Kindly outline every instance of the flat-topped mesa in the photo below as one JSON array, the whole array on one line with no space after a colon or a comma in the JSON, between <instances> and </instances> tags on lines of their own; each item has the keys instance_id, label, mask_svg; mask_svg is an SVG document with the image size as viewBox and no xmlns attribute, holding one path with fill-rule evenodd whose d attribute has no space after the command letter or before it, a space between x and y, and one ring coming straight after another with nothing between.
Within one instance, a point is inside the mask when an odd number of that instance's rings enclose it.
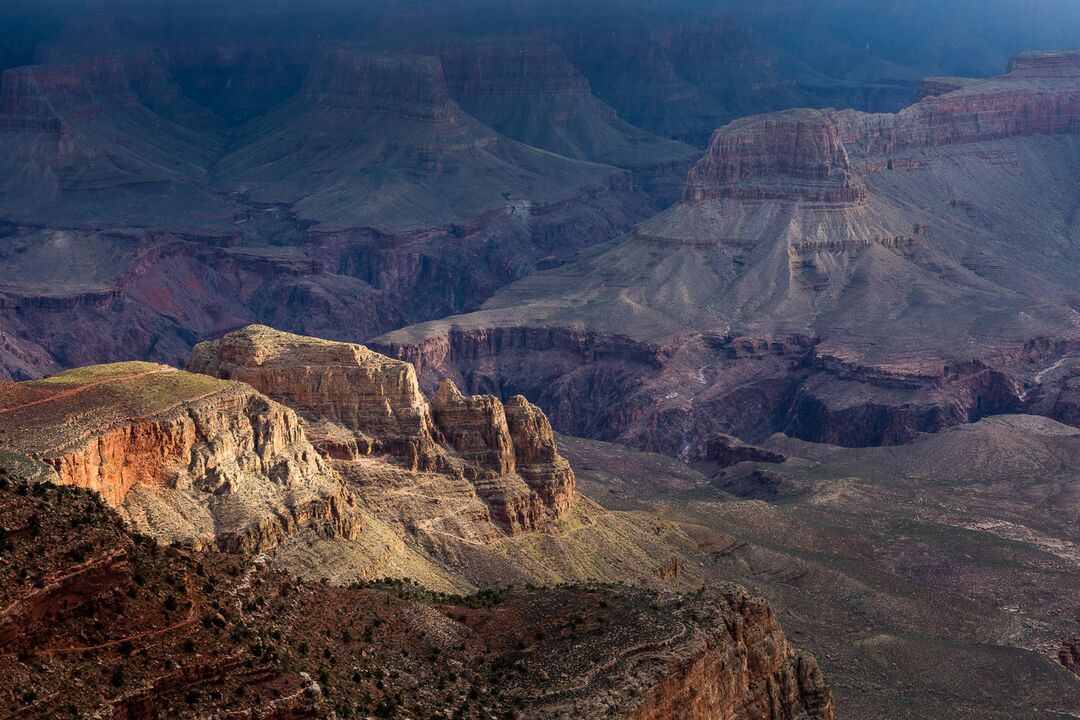
<instances>
[{"instance_id":1,"label":"flat-topped mesa","mask_svg":"<svg viewBox=\"0 0 1080 720\"><path fill-rule=\"evenodd\" d=\"M53 472L55 481L96 491L135 526L164 540L199 547L212 543L226 550L262 550L278 544L286 535L307 527L329 537L354 537L356 530L350 508L354 499L307 440L296 413L247 387L148 363L121 363L71 370L42 380L0 385L0 445L39 460Z\"/></svg>"},{"instance_id":2,"label":"flat-topped mesa","mask_svg":"<svg viewBox=\"0 0 1080 720\"><path fill-rule=\"evenodd\" d=\"M1059 51L1037 51L1020 53L1013 57L1007 69L1007 75L1018 77L1080 77L1080 49Z\"/></svg>"},{"instance_id":3,"label":"flat-topped mesa","mask_svg":"<svg viewBox=\"0 0 1080 720\"><path fill-rule=\"evenodd\" d=\"M76 62L51 65L36 65L11 69L4 72L0 92L0 129L55 132L61 129L64 116L69 113L91 115L100 111L102 98L111 98L122 102L137 103L137 98L130 86L123 61L120 57L105 56L80 59Z\"/></svg>"},{"instance_id":4,"label":"flat-topped mesa","mask_svg":"<svg viewBox=\"0 0 1080 720\"><path fill-rule=\"evenodd\" d=\"M715 131L705 156L691 169L683 195L688 203L722 198L743 201L783 200L825 204L845 204L863 201L867 192L862 176L883 170L902 169L909 160L902 155L925 150L1041 134L1080 133L1080 51L1053 53L1029 53L1015 57L1006 75L988 79L930 78L920 87L918 102L898 113L873 115L856 111L798 109L740 119ZM913 161L917 166L929 160L920 156Z\"/></svg>"},{"instance_id":5,"label":"flat-topped mesa","mask_svg":"<svg viewBox=\"0 0 1080 720\"><path fill-rule=\"evenodd\" d=\"M467 479L499 524L512 534L538 529L570 508L574 497L575 476L566 460L558 454L550 424L542 412L522 397L511 398L505 406L496 396L464 396L450 380L444 380L430 405L420 390L414 367L407 362L391 359L360 345L302 337L255 324L195 347L189 371L247 383L299 412L315 445L329 458L346 461L373 454L411 470L439 473Z\"/></svg>"},{"instance_id":6,"label":"flat-topped mesa","mask_svg":"<svg viewBox=\"0 0 1080 720\"><path fill-rule=\"evenodd\" d=\"M460 118L461 113L448 92L439 59L435 57L400 53L364 53L346 47L336 46L322 50L310 67L302 92L304 96L319 104L337 108L375 112L391 112L438 122L452 122Z\"/></svg>"},{"instance_id":7,"label":"flat-topped mesa","mask_svg":"<svg viewBox=\"0 0 1080 720\"><path fill-rule=\"evenodd\" d=\"M440 44L429 49L440 58L444 74L451 93L458 95L488 95L497 96L534 93L590 95L590 87L588 82L569 61L561 48L553 43L536 39L518 37L479 40L474 42Z\"/></svg>"},{"instance_id":8,"label":"flat-topped mesa","mask_svg":"<svg viewBox=\"0 0 1080 720\"><path fill-rule=\"evenodd\" d=\"M193 372L244 382L295 409L308 422L313 442L328 456L347 458L375 453L390 455L410 470L435 470L445 467L427 400L421 392L413 365L374 352L361 345L320 340L282 332L255 324L195 347L189 369ZM334 425L346 429L348 438L332 431Z\"/></svg>"},{"instance_id":9,"label":"flat-topped mesa","mask_svg":"<svg viewBox=\"0 0 1080 720\"><path fill-rule=\"evenodd\" d=\"M684 194L684 201L695 202L711 199L730 199L748 201L782 200L832 204L857 202L865 197L865 187L852 170L835 113L812 110L793 110L739 120L715 131L705 156L690 170Z\"/></svg>"}]
</instances>

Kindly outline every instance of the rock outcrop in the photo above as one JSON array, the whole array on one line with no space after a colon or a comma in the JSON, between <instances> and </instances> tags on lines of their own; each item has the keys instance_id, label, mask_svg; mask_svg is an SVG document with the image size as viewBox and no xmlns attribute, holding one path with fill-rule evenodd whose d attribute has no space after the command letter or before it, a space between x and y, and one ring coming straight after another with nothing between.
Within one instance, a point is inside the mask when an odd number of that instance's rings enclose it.
<instances>
[{"instance_id":1,"label":"rock outcrop","mask_svg":"<svg viewBox=\"0 0 1080 720\"><path fill-rule=\"evenodd\" d=\"M188 366L191 371L229 380L241 381L291 407L307 421L311 437L324 454L350 459L369 454L389 455L410 470L432 470L442 467L435 425L428 404L418 386L415 370L407 363L391 359L356 344L325 341L279 332L264 326L250 326L218 340L197 345ZM346 429L348 437L343 445L338 445L341 436L328 425Z\"/></svg>"},{"instance_id":2,"label":"rock outcrop","mask_svg":"<svg viewBox=\"0 0 1080 720\"><path fill-rule=\"evenodd\" d=\"M697 720L705 718L736 720L795 718L816 719L833 718L834 710L832 696L821 670L812 656L794 651L789 645L771 607L762 601L739 595L727 596L727 615L716 619L718 631L674 652L661 682L643 694L638 706L627 716L632 720Z\"/></svg>"},{"instance_id":3,"label":"rock outcrop","mask_svg":"<svg viewBox=\"0 0 1080 720\"><path fill-rule=\"evenodd\" d=\"M692 203L724 198L749 201L782 200L821 203L852 203L865 198L866 190L853 171L842 136L843 130L832 115L824 111L794 110L788 112L736 121L714 134L707 153L690 171L683 199Z\"/></svg>"},{"instance_id":4,"label":"rock outcrop","mask_svg":"<svg viewBox=\"0 0 1080 720\"><path fill-rule=\"evenodd\" d=\"M773 463L783 463L786 459L784 455L761 447L745 443L732 436L718 433L707 441L702 459L694 467L705 474L744 462Z\"/></svg>"},{"instance_id":5,"label":"rock outcrop","mask_svg":"<svg viewBox=\"0 0 1080 720\"><path fill-rule=\"evenodd\" d=\"M227 550L260 551L274 546L299 529L311 529L324 537L356 537L353 498L306 438L294 412L239 383L228 383L151 364L125 363L74 370L37 381L0 386L0 445L38 459L51 468L56 482L96 491L136 527L167 541L200 547L214 545Z\"/></svg>"},{"instance_id":6,"label":"rock outcrop","mask_svg":"<svg viewBox=\"0 0 1080 720\"><path fill-rule=\"evenodd\" d=\"M444 380L431 403L422 395L413 365L378 354L362 346L293 335L262 326L251 326L195 347L189 369L194 372L245 382L298 411L314 440L327 457L348 461L372 455L411 471L436 473L469 481L498 524L512 534L536 530L568 511L574 498L574 475L568 463L558 454L550 424L542 412L522 397L511 398L505 405L493 395L463 396L452 381Z\"/></svg>"},{"instance_id":7,"label":"rock outcrop","mask_svg":"<svg viewBox=\"0 0 1080 720\"><path fill-rule=\"evenodd\" d=\"M697 203L713 199L805 201L815 203L852 203L866 199L866 190L860 175L927 161L905 156L910 152L1038 134L1080 133L1080 51L1022 55L1013 60L1006 75L989 81L936 79L928 81L915 104L894 115L870 115L853 111L795 110L738 120L715 131L705 156L691 171L683 198Z\"/></svg>"}]
</instances>

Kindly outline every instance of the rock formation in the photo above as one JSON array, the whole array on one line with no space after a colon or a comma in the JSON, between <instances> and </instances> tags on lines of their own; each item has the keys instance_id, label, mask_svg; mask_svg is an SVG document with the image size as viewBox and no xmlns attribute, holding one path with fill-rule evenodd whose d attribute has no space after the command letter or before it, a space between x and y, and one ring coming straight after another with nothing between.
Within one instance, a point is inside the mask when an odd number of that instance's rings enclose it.
<instances>
[{"instance_id":1,"label":"rock formation","mask_svg":"<svg viewBox=\"0 0 1080 720\"><path fill-rule=\"evenodd\" d=\"M301 576L344 584L391 576L408 576L440 589L457 591L517 583L628 580L651 587L689 587L697 574L669 578L668 570L680 550L650 533L641 519L610 512L590 500L576 497L574 472L557 451L551 427L539 409L517 396L504 404L492 396L464 397L449 383L434 404L421 394L413 367L355 345L300 337L254 325L198 347L191 362L199 375L141 362L89 367L30 382L4 384L0 390L0 460L13 451L27 473L95 490L108 499L134 528L178 545L264 553L273 566ZM287 405L261 395L255 387L266 389Z\"/></svg>"},{"instance_id":2,"label":"rock formation","mask_svg":"<svg viewBox=\"0 0 1080 720\"><path fill-rule=\"evenodd\" d=\"M823 675L812 657L792 650L785 639L772 609L764 603L744 596L733 595L727 598L729 616L715 619L719 637L702 637L697 648L690 646L670 658L666 677L644 695L638 706L628 716L634 720L721 718L831 718L834 712L833 700ZM737 648L744 643L747 650L745 654Z\"/></svg>"},{"instance_id":3,"label":"rock formation","mask_svg":"<svg viewBox=\"0 0 1080 720\"><path fill-rule=\"evenodd\" d=\"M25 383L9 383L0 388L0 446L38 459L50 468L54 481L96 491L138 528L169 542L257 552L274 546L295 531L308 528L325 537L355 538L354 500L306 438L294 412L239 383L222 382L146 363L124 363L76 370Z\"/></svg>"},{"instance_id":4,"label":"rock formation","mask_svg":"<svg viewBox=\"0 0 1080 720\"><path fill-rule=\"evenodd\" d=\"M722 434L718 434L709 439L706 445L703 458L695 465L695 469L706 474L744 462L781 463L786 459L782 454L760 447L745 443L734 437Z\"/></svg>"},{"instance_id":5,"label":"rock formation","mask_svg":"<svg viewBox=\"0 0 1080 720\"><path fill-rule=\"evenodd\" d=\"M620 119L614 109L593 95L587 79L570 63L563 50L556 43L529 37L507 37L465 42L444 42L420 48L439 57L449 91L465 111L510 138L569 157L631 169L638 184L667 203L676 201L686 172L700 153L694 147L650 134Z\"/></svg>"},{"instance_id":6,"label":"rock formation","mask_svg":"<svg viewBox=\"0 0 1080 720\"><path fill-rule=\"evenodd\" d=\"M505 406L496 396L463 396L451 380L444 381L430 405L421 392L412 365L380 355L362 346L291 335L263 326L251 326L195 347L189 369L194 372L245 382L298 411L323 454L348 462L373 454L410 471L431 472L468 480L500 526L513 534L536 530L568 511L574 498L574 475L567 462L558 455L550 425L542 412L522 397L511 398Z\"/></svg>"},{"instance_id":7,"label":"rock formation","mask_svg":"<svg viewBox=\"0 0 1080 720\"><path fill-rule=\"evenodd\" d=\"M389 455L411 470L428 470L440 468L437 432L427 401L419 390L414 369L407 363L388 358L359 345L326 341L283 333L264 326L250 326L218 340L197 345L188 366L191 371L248 384L294 409L307 421L309 432L324 454L350 459L371 454ZM330 432L333 425L346 429L350 437L342 448L333 447L340 435ZM331 433L324 438L320 431Z\"/></svg>"},{"instance_id":8,"label":"rock formation","mask_svg":"<svg viewBox=\"0 0 1080 720\"><path fill-rule=\"evenodd\" d=\"M859 201L865 197L865 190L852 168L842 136L843 130L830 114L820 111L794 110L775 115L748 118L727 125L715 134L705 155L690 171L684 195L685 201L698 203L711 199L729 199L751 201L782 200L816 203L842 203Z\"/></svg>"}]
</instances>

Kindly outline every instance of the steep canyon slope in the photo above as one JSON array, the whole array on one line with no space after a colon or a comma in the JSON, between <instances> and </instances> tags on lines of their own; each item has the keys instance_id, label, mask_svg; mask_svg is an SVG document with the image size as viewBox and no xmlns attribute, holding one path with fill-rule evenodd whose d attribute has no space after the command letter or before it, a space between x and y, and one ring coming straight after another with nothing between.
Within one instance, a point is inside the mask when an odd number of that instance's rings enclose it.
<instances>
[{"instance_id":1,"label":"steep canyon slope","mask_svg":"<svg viewBox=\"0 0 1080 720\"><path fill-rule=\"evenodd\" d=\"M547 418L524 398L465 397L448 381L430 403L420 392L413 367L356 345L313 339L254 325L197 347L190 368L230 380L139 362L81 368L27 383L0 383L0 548L8 578L0 623L0 651L10 658L0 681L12 689L8 705L20 718L102 711L126 717L196 717L212 711L239 717L317 718L456 708L458 718L488 718L493 711L542 719L601 713L611 717L755 720L827 720L833 717L831 693L813 658L790 647L771 608L736 587L713 583L706 593L701 572L684 572L685 554L634 513L612 512L576 494L573 470L559 453ZM590 582L554 588L492 589L466 597L422 590L417 582L450 590L569 579ZM296 412L256 391L258 387L295 408ZM698 587L692 597L671 591ZM655 589L629 590L626 582ZM306 585L297 575L323 581Z\"/></svg>"},{"instance_id":2,"label":"steep canyon slope","mask_svg":"<svg viewBox=\"0 0 1080 720\"><path fill-rule=\"evenodd\" d=\"M413 366L355 345L293 335L255 325L196 347L188 373L166 366L135 362L81 368L25 383L0 382L0 450L31 475L96 491L136 529L170 545L261 554L276 567L297 575L344 584L384 577L409 577L431 587L456 591L523 583L626 582L653 588L691 589L701 575L685 565L679 550L653 535L648 522L635 514L615 513L576 493L573 469L559 453L547 416L523 397L464 396L447 380L430 402L421 392Z\"/></svg>"}]
</instances>

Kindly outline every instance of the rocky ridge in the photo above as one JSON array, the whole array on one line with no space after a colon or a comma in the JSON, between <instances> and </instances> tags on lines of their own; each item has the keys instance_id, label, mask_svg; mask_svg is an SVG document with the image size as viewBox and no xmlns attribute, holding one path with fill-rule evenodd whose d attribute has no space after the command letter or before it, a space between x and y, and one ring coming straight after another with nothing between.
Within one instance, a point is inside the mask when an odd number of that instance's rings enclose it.
<instances>
[{"instance_id":1,"label":"rocky ridge","mask_svg":"<svg viewBox=\"0 0 1080 720\"><path fill-rule=\"evenodd\" d=\"M147 363L123 363L64 372L39 381L0 386L0 445L39 460L43 475L61 483L96 491L136 527L165 541L202 548L212 546L235 551L258 552L274 547L298 530L312 530L323 537L352 539L358 531L354 499L307 440L296 414L239 383L222 382Z\"/></svg>"},{"instance_id":2,"label":"rocky ridge","mask_svg":"<svg viewBox=\"0 0 1080 720\"><path fill-rule=\"evenodd\" d=\"M638 185L667 204L676 200L686 173L701 152L691 146L648 133L622 120L613 108L593 95L588 80L577 70L560 47L553 42L530 37L506 37L464 42L444 42L419 48L439 57L449 91L464 110L507 137L569 157L630 169Z\"/></svg>"},{"instance_id":3,"label":"rocky ridge","mask_svg":"<svg viewBox=\"0 0 1080 720\"><path fill-rule=\"evenodd\" d=\"M1022 54L1013 60L1004 76L989 81L933 80L916 103L894 115L870 115L856 111L796 110L738 120L715 131L704 158L690 172L684 197L690 203L722 198L745 200L801 200L812 203L853 203L867 200L861 176L927 161L915 155L938 147L970 144L1033 135L1074 134L1080 132L1080 96L1076 87L1080 79L1080 51Z\"/></svg>"},{"instance_id":4,"label":"rocky ridge","mask_svg":"<svg viewBox=\"0 0 1080 720\"><path fill-rule=\"evenodd\" d=\"M559 456L547 417L523 397L512 397L505 405L493 396L464 397L451 381L444 381L430 405L421 393L413 366L391 359L360 346L286 334L264 326L251 326L198 346L194 351L189 370L227 379L244 381L297 410L312 428L327 455L347 462L375 454L409 470L440 473L467 480L490 510L494 519L512 534L536 530L569 511L574 495L574 478L568 463Z\"/></svg>"},{"instance_id":5,"label":"rocky ridge","mask_svg":"<svg viewBox=\"0 0 1080 720\"><path fill-rule=\"evenodd\" d=\"M609 512L592 500L577 497L573 470L559 454L546 416L523 398L465 397L450 382L432 403L421 394L413 367L355 345L301 337L255 325L198 348L191 367L233 379L227 381L144 362L85 367L37 381L2 385L0 448L17 455L32 474L100 492L134 527L177 546L261 553L275 568L340 585L390 576L408 576L438 589L460 591L512 583L631 580L649 587L690 587L697 574L680 571L679 548L650 533L643 518ZM297 411L259 393L253 386L270 390Z\"/></svg>"}]
</instances>

